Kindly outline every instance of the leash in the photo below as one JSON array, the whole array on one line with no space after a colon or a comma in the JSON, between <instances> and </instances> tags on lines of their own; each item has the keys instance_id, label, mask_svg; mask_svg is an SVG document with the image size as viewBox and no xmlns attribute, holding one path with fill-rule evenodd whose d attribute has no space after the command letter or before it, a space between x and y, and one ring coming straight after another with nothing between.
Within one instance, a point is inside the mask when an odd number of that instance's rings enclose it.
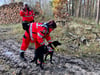
<instances>
[{"instance_id":1,"label":"leash","mask_svg":"<svg viewBox=\"0 0 100 75\"><path fill-rule=\"evenodd\" d=\"M58 50L52 43L51 45L54 49L56 52Z\"/></svg>"}]
</instances>

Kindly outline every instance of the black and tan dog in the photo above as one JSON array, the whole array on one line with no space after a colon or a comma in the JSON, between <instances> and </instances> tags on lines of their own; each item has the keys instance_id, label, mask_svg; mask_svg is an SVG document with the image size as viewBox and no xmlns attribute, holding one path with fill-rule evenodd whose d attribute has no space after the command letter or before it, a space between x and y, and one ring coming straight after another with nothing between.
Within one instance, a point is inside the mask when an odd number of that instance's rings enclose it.
<instances>
[{"instance_id":1,"label":"black and tan dog","mask_svg":"<svg viewBox=\"0 0 100 75\"><path fill-rule=\"evenodd\" d=\"M48 47L44 45L44 46L39 47L37 50L35 50L35 56L34 56L34 59L31 62L35 62L36 63L36 65L40 65L40 67L41 69L44 69L42 64L43 64L44 60L46 60L47 56L50 55L50 62L52 63L52 56L53 56L53 53L54 51L52 50L52 51L49 51L49 49L47 48L50 47L51 49L56 49L54 47L57 47L58 45L61 45L61 43L57 41L55 41L49 44ZM39 58L40 64L37 63L37 61ZM45 59L44 59L44 55L45 55ZM46 55L45 54L46 54Z\"/></svg>"}]
</instances>

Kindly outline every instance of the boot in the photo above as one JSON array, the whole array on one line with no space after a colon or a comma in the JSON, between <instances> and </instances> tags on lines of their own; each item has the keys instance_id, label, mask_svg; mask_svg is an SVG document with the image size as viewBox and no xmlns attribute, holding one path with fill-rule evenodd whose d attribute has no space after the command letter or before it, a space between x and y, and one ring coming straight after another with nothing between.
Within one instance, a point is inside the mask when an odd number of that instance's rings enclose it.
<instances>
[{"instance_id":1,"label":"boot","mask_svg":"<svg viewBox=\"0 0 100 75\"><path fill-rule=\"evenodd\" d=\"M20 58L24 61L26 61L26 58L24 56L24 52L20 52Z\"/></svg>"}]
</instances>

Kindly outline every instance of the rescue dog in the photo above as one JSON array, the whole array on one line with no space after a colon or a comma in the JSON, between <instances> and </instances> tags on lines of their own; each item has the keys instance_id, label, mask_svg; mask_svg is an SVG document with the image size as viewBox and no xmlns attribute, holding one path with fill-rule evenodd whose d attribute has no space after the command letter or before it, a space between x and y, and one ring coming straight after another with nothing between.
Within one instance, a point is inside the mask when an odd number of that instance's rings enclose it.
<instances>
[{"instance_id":1,"label":"rescue dog","mask_svg":"<svg viewBox=\"0 0 100 75\"><path fill-rule=\"evenodd\" d=\"M47 51L47 47L44 45L42 46L41 46L35 50L35 55L33 60L31 60L31 62L35 62L36 66L38 66L39 65L41 69L44 69L43 65L42 65L44 61L44 55L46 51L47 53L46 49ZM38 59L40 63L38 64L37 60L38 62Z\"/></svg>"},{"instance_id":2,"label":"rescue dog","mask_svg":"<svg viewBox=\"0 0 100 75\"><path fill-rule=\"evenodd\" d=\"M45 55L44 60L46 61L48 55L50 55L50 63L53 64L52 59L52 55L53 57L54 49L58 46L62 44L58 41L55 41L51 43L47 46L48 49Z\"/></svg>"},{"instance_id":3,"label":"rescue dog","mask_svg":"<svg viewBox=\"0 0 100 75\"><path fill-rule=\"evenodd\" d=\"M53 52L55 52L53 51L54 47L57 47L58 45L61 45L61 43L57 41L55 41L49 44L48 46L42 46L38 48L37 50L35 50L35 56L34 59L31 62L35 62L35 63L37 66L40 65L40 67L41 69L44 69L43 64L44 63L44 60L46 60L48 55L50 55L50 61L52 63L52 56L53 56ZM38 60L39 58L40 64L37 63ZM49 50L48 47L52 49L52 51ZM45 55L45 59L44 59L44 55ZM53 47L53 46L55 46Z\"/></svg>"}]
</instances>

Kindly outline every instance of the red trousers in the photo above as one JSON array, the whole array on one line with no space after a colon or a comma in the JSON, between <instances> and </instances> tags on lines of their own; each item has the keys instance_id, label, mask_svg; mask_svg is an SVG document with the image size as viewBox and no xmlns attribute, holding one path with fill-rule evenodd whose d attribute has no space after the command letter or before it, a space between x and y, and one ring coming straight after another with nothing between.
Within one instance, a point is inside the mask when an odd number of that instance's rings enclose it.
<instances>
[{"instance_id":1,"label":"red trousers","mask_svg":"<svg viewBox=\"0 0 100 75\"><path fill-rule=\"evenodd\" d=\"M31 41L29 33L26 31L25 32L25 33L22 39L22 41L21 48L19 48L23 51L27 51L26 50L28 47L30 43L34 43L35 45L35 49L39 48L41 45L38 43L36 38L34 38L34 41Z\"/></svg>"}]
</instances>

